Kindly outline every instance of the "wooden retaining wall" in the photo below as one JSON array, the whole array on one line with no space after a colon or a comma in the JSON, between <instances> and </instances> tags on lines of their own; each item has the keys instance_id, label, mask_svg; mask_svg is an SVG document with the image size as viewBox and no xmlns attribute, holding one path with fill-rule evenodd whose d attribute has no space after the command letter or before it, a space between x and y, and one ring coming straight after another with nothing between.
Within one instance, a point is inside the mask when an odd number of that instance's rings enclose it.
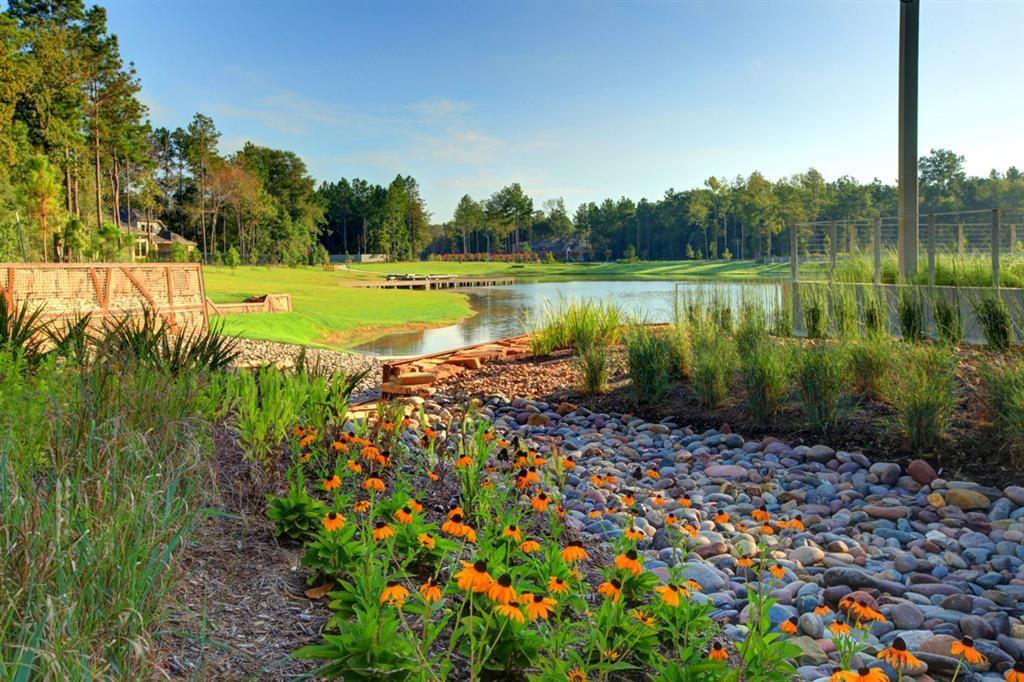
<instances>
[{"instance_id":1,"label":"wooden retaining wall","mask_svg":"<svg viewBox=\"0 0 1024 682\"><path fill-rule=\"evenodd\" d=\"M88 313L97 327L107 320L142 316L146 308L156 313L175 331L207 327L208 321L202 266L196 263L114 263L68 264L33 263L0 263L0 293L10 305L17 307L27 304L30 310L40 309L43 320L77 319Z\"/></svg>"},{"instance_id":2,"label":"wooden retaining wall","mask_svg":"<svg viewBox=\"0 0 1024 682\"><path fill-rule=\"evenodd\" d=\"M423 395L435 382L459 375L468 370L480 369L481 365L499 358L529 355L529 334L492 341L442 352L388 362L383 365L381 392L384 398L398 396Z\"/></svg>"}]
</instances>

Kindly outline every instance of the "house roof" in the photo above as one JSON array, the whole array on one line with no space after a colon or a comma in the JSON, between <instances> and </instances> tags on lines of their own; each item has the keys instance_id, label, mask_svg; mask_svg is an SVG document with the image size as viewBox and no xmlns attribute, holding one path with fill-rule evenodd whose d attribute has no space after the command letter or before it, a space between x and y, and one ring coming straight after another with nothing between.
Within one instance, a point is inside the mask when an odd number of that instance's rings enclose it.
<instances>
[{"instance_id":1,"label":"house roof","mask_svg":"<svg viewBox=\"0 0 1024 682\"><path fill-rule=\"evenodd\" d=\"M145 215L136 210L129 212L126 207L120 207L118 214L120 224L128 226L129 230L135 230L139 224L144 223L159 225L162 230L164 223L158 218Z\"/></svg>"}]
</instances>

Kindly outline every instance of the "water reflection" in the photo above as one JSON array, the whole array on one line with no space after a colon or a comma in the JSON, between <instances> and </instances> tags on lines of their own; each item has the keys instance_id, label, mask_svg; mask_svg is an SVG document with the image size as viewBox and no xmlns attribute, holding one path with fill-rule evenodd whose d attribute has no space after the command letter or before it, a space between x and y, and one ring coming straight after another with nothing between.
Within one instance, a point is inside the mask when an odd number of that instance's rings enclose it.
<instances>
[{"instance_id":1,"label":"water reflection","mask_svg":"<svg viewBox=\"0 0 1024 682\"><path fill-rule=\"evenodd\" d=\"M389 334L355 348L359 351L383 355L421 355L494 340L523 333L527 329L526 322L529 317L542 313L546 302L556 304L562 299L612 301L630 315L642 316L649 322L668 322L673 317L673 295L677 284L664 281L576 281L572 282L543 282L465 290L476 314L454 325L432 329ZM750 285L723 284L716 287L735 297ZM701 287L708 284L679 284L682 290Z\"/></svg>"}]
</instances>

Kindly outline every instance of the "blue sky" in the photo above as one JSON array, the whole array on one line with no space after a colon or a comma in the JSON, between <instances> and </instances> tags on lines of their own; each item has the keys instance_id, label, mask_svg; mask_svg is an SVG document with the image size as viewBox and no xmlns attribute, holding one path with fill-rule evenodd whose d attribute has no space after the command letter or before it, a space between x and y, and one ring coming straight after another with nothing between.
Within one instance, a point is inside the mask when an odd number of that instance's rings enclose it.
<instances>
[{"instance_id":1,"label":"blue sky","mask_svg":"<svg viewBox=\"0 0 1024 682\"><path fill-rule=\"evenodd\" d=\"M448 220L461 194L483 198L506 183L520 181L536 203L562 195L568 206L609 196L660 197L668 187L689 188L710 175L732 176L758 170L773 178L815 167L831 178L844 174L893 181L896 175L898 3L894 0L870 2L562 2L392 2L364 4L333 2L155 2L107 0L109 25L120 38L123 55L136 63L154 125L184 126L196 110L213 116L222 133L222 152L234 151L246 140L298 152L318 181L357 176L385 184L399 172L417 177L435 221ZM1024 56L1019 43L1024 23L1024 0L953 2L924 0L921 12L920 148L948 147L966 156L969 173L1024 164Z\"/></svg>"}]
</instances>

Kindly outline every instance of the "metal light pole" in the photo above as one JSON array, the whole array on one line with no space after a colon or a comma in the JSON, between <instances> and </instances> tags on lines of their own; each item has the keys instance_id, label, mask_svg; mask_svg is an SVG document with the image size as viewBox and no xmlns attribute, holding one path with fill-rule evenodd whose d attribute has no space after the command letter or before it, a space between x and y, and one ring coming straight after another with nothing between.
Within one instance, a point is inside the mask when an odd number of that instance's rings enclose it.
<instances>
[{"instance_id":1,"label":"metal light pole","mask_svg":"<svg viewBox=\"0 0 1024 682\"><path fill-rule=\"evenodd\" d=\"M917 151L919 18L920 0L900 0L898 149L899 147L898 172L898 251L901 278L909 282L917 274L918 246L918 155Z\"/></svg>"}]
</instances>

